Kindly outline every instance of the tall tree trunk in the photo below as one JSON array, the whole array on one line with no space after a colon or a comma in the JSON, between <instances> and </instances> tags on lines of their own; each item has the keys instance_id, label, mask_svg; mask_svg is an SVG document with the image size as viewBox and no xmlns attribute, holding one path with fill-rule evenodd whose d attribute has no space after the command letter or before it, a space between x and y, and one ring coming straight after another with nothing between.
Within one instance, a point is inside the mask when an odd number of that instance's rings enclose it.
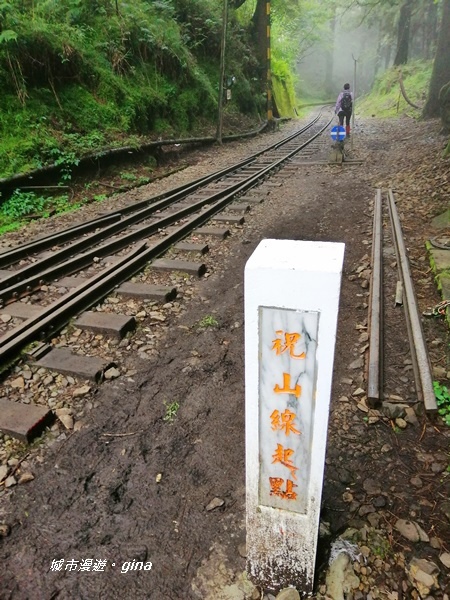
<instances>
[{"instance_id":1,"label":"tall tree trunk","mask_svg":"<svg viewBox=\"0 0 450 600\"><path fill-rule=\"evenodd\" d=\"M416 17L417 25L416 27L417 31L411 31L411 38L414 40L420 40L420 45L417 45L416 49L418 50L418 58L422 59L429 60L433 57L435 51L438 33L438 4L433 0L426 0L422 8Z\"/></svg>"},{"instance_id":2,"label":"tall tree trunk","mask_svg":"<svg viewBox=\"0 0 450 600\"><path fill-rule=\"evenodd\" d=\"M440 111L439 94L444 85L450 82L450 0L443 0L443 7L441 23L436 52L427 100L423 110L423 117L439 117Z\"/></svg>"},{"instance_id":3,"label":"tall tree trunk","mask_svg":"<svg viewBox=\"0 0 450 600\"><path fill-rule=\"evenodd\" d=\"M435 48L436 43L438 35L438 7L437 3L433 0L429 0L428 8L427 25L425 41L424 56L425 59L428 60L432 58L432 54Z\"/></svg>"},{"instance_id":4,"label":"tall tree trunk","mask_svg":"<svg viewBox=\"0 0 450 600\"><path fill-rule=\"evenodd\" d=\"M401 8L398 27L397 48L396 56L394 60L394 66L402 65L407 63L408 59L409 43L410 31L411 17L414 0L405 0Z\"/></svg>"},{"instance_id":5,"label":"tall tree trunk","mask_svg":"<svg viewBox=\"0 0 450 600\"><path fill-rule=\"evenodd\" d=\"M332 8L332 16L330 24L330 46L327 48L325 58L325 78L324 87L327 98L332 98L334 91L333 83L334 61L335 38L336 22L336 4L334 4Z\"/></svg>"},{"instance_id":6,"label":"tall tree trunk","mask_svg":"<svg viewBox=\"0 0 450 600\"><path fill-rule=\"evenodd\" d=\"M252 19L253 25L253 32L258 61L263 72L265 68L267 59L267 16L266 12L267 8L267 0L257 0L257 2Z\"/></svg>"},{"instance_id":7,"label":"tall tree trunk","mask_svg":"<svg viewBox=\"0 0 450 600\"><path fill-rule=\"evenodd\" d=\"M386 70L390 67L390 63L391 59L392 49L390 45L386 46L385 45L384 56L384 62L385 70Z\"/></svg>"},{"instance_id":8,"label":"tall tree trunk","mask_svg":"<svg viewBox=\"0 0 450 600\"><path fill-rule=\"evenodd\" d=\"M373 79L375 80L376 77L381 67L382 51L383 51L382 46L382 38L383 40L382 31L382 26L378 28L378 34L377 49L375 57L374 66L374 75Z\"/></svg>"}]
</instances>

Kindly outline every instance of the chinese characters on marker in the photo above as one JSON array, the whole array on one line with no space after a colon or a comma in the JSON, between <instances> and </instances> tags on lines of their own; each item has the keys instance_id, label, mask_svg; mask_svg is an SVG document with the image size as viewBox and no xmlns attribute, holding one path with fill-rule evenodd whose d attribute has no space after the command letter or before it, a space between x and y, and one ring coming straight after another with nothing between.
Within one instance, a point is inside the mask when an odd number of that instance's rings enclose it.
<instances>
[{"instance_id":1,"label":"chinese characters on marker","mask_svg":"<svg viewBox=\"0 0 450 600\"><path fill-rule=\"evenodd\" d=\"M297 480L296 471L300 468L295 465L295 450L278 442L272 456L272 464L281 463L287 470L286 480L280 477L269 477L270 495L279 497L286 500L297 500L297 494L294 489L298 487L293 480ZM276 338L273 342L272 350L277 357L288 351L290 358L297 360L303 360L307 357L305 352L299 352L296 346L302 336L298 333L293 333L276 330ZM286 444L288 445L290 436L301 435L301 431L297 427L295 422L297 414L287 408L282 412L276 408L270 416L272 430L282 431L286 437ZM298 401L301 396L302 388L298 383L291 385L291 373L281 372L282 383L276 382L273 388L275 394L293 394Z\"/></svg>"}]
</instances>

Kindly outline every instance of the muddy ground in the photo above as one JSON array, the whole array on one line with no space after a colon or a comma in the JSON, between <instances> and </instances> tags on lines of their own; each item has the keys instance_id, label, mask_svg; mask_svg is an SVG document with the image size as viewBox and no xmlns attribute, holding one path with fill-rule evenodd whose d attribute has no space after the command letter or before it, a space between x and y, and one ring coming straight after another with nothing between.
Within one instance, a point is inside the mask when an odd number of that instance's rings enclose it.
<instances>
[{"instance_id":1,"label":"muddy ground","mask_svg":"<svg viewBox=\"0 0 450 600\"><path fill-rule=\"evenodd\" d=\"M135 361L136 375L103 383L92 397L96 400L81 429L42 453L31 465L35 480L16 487L0 499L0 521L5 525L0 543L0 597L18 599L74 599L113 598L190 600L262 597L263 591L240 592L245 560L244 361L243 276L245 264L262 238L338 241L346 243L321 516L326 534L319 543L316 596L325 594L326 553L332 541L343 532L362 549L366 559L353 565L359 580L349 598L443 598L450 593L449 567L440 559L450 552L449 461L449 430L439 421L428 420L417 400L402 309L394 301L397 272L385 214L386 254L385 399L409 407L398 415L367 412L360 389L365 390L365 359L368 293L367 270L370 261L373 201L376 187L395 188L421 311L439 302L424 243L439 233L431 228L431 219L448 207L450 195L449 162L440 158L445 141L439 134L439 122L419 123L402 117L396 121L358 120L351 157L365 160L362 165L332 166L302 166L279 187L271 187L264 203L253 207L242 227L234 229L208 266L209 277L193 282L194 295L181 317L174 317L151 362ZM450 370L448 330L441 319L422 319L435 375L444 383ZM410 573L413 558L435 563L439 569L427 594ZM234 162L232 144L196 153L199 169L218 161ZM397 529L399 519L416 522L424 534L418 542ZM134 560L147 564L148 570L135 571L123 565ZM330 144L326 139L319 147L317 158L327 158ZM174 410L173 419L167 418L170 405ZM216 498L218 507L211 509L210 502Z\"/></svg>"}]
</instances>

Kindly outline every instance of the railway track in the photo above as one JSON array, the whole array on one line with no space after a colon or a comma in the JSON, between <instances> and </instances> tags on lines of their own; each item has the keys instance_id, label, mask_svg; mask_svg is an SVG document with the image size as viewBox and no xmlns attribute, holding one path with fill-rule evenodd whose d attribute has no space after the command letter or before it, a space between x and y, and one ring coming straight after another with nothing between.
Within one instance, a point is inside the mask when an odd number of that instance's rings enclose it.
<instances>
[{"instance_id":1,"label":"railway track","mask_svg":"<svg viewBox=\"0 0 450 600\"><path fill-rule=\"evenodd\" d=\"M275 185L277 174L302 152L314 156L313 144L329 126L331 117L320 113L306 125L283 140L261 150L232 166L100 217L10 249L0 254L0 312L11 318L3 319L0 341L0 360L2 365L12 365L25 351L31 361L58 372L100 380L108 362L89 357L83 362L67 349L53 348L48 342L73 319L87 311L116 290L125 297L141 298L148 302L172 300L178 293L175 287L148 283L145 272L159 270L204 275L204 263L179 259L184 256L200 255L208 250L207 243L199 244L198 240L227 235L227 229L217 229L218 225L243 224L242 213L249 209L248 196L263 184ZM96 311L84 313L84 327L100 334L108 333L120 339L136 326L136 320L131 315L106 315L97 307ZM17 437L28 440L38 431L24 426ZM169 249L173 258L158 261ZM0 429L14 435L14 430L7 426ZM203 228L210 221L216 228ZM42 427L46 421L43 417L37 420ZM134 283L123 285L133 277ZM237 198L242 204L235 204Z\"/></svg>"},{"instance_id":2,"label":"railway track","mask_svg":"<svg viewBox=\"0 0 450 600\"><path fill-rule=\"evenodd\" d=\"M391 225L391 240L395 250L396 261L398 266L398 276L396 289L391 291L398 307L402 306L408 336L417 397L422 402L428 414L436 413L437 407L433 384L432 371L421 322L421 318L413 286L407 251L397 210L393 191L389 190L383 195L382 190L378 189L375 196L372 253L372 273L369 312L369 342L367 368L367 394L369 406L376 408L381 405L384 395L384 325L385 290L383 284L383 196L385 200L385 212L388 211Z\"/></svg>"}]
</instances>

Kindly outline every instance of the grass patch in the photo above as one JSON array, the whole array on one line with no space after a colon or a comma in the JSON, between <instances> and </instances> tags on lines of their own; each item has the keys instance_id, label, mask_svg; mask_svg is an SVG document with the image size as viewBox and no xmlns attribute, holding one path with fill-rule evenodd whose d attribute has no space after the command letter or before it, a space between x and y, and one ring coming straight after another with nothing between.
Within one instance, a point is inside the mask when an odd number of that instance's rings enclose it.
<instances>
[{"instance_id":1,"label":"grass patch","mask_svg":"<svg viewBox=\"0 0 450 600\"><path fill-rule=\"evenodd\" d=\"M4 220L3 220L0 215L0 236L6 233L16 231L21 228L25 224L19 221L10 221L9 223Z\"/></svg>"},{"instance_id":2,"label":"grass patch","mask_svg":"<svg viewBox=\"0 0 450 600\"><path fill-rule=\"evenodd\" d=\"M26 226L30 219L48 218L51 215L56 215L63 214L75 211L91 201L86 197L77 202L72 202L67 194L46 197L39 195L32 191L26 192L19 190L15 190L9 199L4 202L0 207L0 235L17 230ZM102 195L94 196L94 200L99 202L104 200L108 197L102 193Z\"/></svg>"},{"instance_id":3,"label":"grass patch","mask_svg":"<svg viewBox=\"0 0 450 600\"><path fill-rule=\"evenodd\" d=\"M362 98L356 98L356 113L363 116L374 116L383 118L396 117L400 114L410 116L414 118L420 118L421 110L414 108L407 103L401 94L399 82L399 67L392 67L377 79L370 94ZM432 61L414 61L402 67L402 78L407 95L412 102L420 107L424 105L430 82L432 67Z\"/></svg>"},{"instance_id":4,"label":"grass patch","mask_svg":"<svg viewBox=\"0 0 450 600\"><path fill-rule=\"evenodd\" d=\"M433 384L435 394L438 407L438 412L442 419L445 424L450 428L450 393L447 387L443 385L436 381L434 381Z\"/></svg>"},{"instance_id":5,"label":"grass patch","mask_svg":"<svg viewBox=\"0 0 450 600\"><path fill-rule=\"evenodd\" d=\"M174 420L177 414L180 407L179 403L175 401L168 403L167 401L163 401L166 408L166 412L163 418L165 422L173 423Z\"/></svg>"},{"instance_id":6,"label":"grass patch","mask_svg":"<svg viewBox=\"0 0 450 600\"><path fill-rule=\"evenodd\" d=\"M211 315L208 315L204 317L198 322L198 326L203 329L212 328L216 328L220 325L218 321L215 317Z\"/></svg>"}]
</instances>

